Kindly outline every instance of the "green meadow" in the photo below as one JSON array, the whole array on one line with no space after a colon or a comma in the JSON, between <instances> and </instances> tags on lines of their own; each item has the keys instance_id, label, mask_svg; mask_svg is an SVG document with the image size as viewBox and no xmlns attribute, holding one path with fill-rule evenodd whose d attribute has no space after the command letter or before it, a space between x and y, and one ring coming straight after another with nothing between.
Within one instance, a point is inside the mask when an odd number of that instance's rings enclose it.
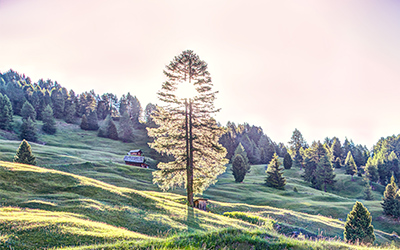
<instances>
[{"instance_id":1,"label":"green meadow","mask_svg":"<svg viewBox=\"0 0 400 250\"><path fill-rule=\"evenodd\" d=\"M39 143L31 143L32 150L37 159L38 166L11 163L20 142L14 133L0 132L0 249L7 249L368 249L399 249L400 223L388 221L382 214L381 204L384 187L377 185L373 191L374 201L363 201L363 182L361 177L355 177L354 181L340 169L336 169L336 188L325 193L310 187L301 177L302 169L291 169L284 172L287 181L286 190L277 190L264 186L265 165L253 165L243 183L235 183L229 166L224 174L218 177L218 182L206 190L201 197L208 199L207 211L187 208L185 201L185 190L180 188L163 193L152 181L153 168L145 169L125 165L122 159L129 150L139 148L144 151L148 163L154 168L160 159L147 146L147 138L144 130L135 130L135 143L128 143L97 137L95 132L81 130L79 126L57 121L58 132L54 135L39 134ZM370 247L348 245L343 242L343 226L347 215L357 200L362 202L372 214L376 237L375 245Z\"/></svg>"}]
</instances>

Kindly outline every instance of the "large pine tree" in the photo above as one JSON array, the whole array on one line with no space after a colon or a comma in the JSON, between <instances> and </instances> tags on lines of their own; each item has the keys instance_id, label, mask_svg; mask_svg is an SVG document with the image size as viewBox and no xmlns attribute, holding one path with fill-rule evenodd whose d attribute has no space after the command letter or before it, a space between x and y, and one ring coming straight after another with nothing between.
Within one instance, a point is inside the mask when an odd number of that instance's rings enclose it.
<instances>
[{"instance_id":1,"label":"large pine tree","mask_svg":"<svg viewBox=\"0 0 400 250\"><path fill-rule=\"evenodd\" d=\"M383 203L381 203L383 210L383 214L387 215L388 216L392 216L396 218L400 218L400 205L399 201L396 196L398 189L397 185L396 185L394 177L392 175L391 180L391 182L386 186L384 194Z\"/></svg>"},{"instance_id":2,"label":"large pine tree","mask_svg":"<svg viewBox=\"0 0 400 250\"><path fill-rule=\"evenodd\" d=\"M345 240L350 243L354 244L358 243L365 244L372 244L375 240L374 229L371 224L372 218L369 212L362 203L357 201L353 207L352 211L348 214L346 224L345 222L344 236Z\"/></svg>"},{"instance_id":3,"label":"large pine tree","mask_svg":"<svg viewBox=\"0 0 400 250\"><path fill-rule=\"evenodd\" d=\"M43 131L49 134L55 134L57 129L55 119L53 115L53 110L50 105L47 105L42 114L43 125L42 128Z\"/></svg>"},{"instance_id":4,"label":"large pine tree","mask_svg":"<svg viewBox=\"0 0 400 250\"><path fill-rule=\"evenodd\" d=\"M158 97L166 105L158 107L151 117L159 127L155 128L148 128L149 136L154 137L154 142L149 145L159 152L174 156L175 160L171 162L158 164L159 170L153 173L154 181L164 190L178 186L186 185L188 206L193 206L193 193L201 193L210 185L217 181L217 176L225 171L227 162L225 158L226 150L218 141L221 135L226 131L218 125L212 116L218 111L214 106L215 95L217 92L212 91L212 83L210 75L207 69L207 63L201 60L193 51L187 50L176 56L166 68L164 72L167 79L158 93ZM178 98L175 91L184 85L192 84L196 91L196 96L189 99Z\"/></svg>"},{"instance_id":5,"label":"large pine tree","mask_svg":"<svg viewBox=\"0 0 400 250\"><path fill-rule=\"evenodd\" d=\"M368 179L372 182L377 182L379 179L378 170L376 165L372 157L369 157L366 164L365 169L365 173Z\"/></svg>"},{"instance_id":6,"label":"large pine tree","mask_svg":"<svg viewBox=\"0 0 400 250\"><path fill-rule=\"evenodd\" d=\"M249 170L249 168L247 168L246 163L242 155L240 154L235 154L232 161L232 174L234 175L235 181L236 182L242 182L244 179Z\"/></svg>"},{"instance_id":7,"label":"large pine tree","mask_svg":"<svg viewBox=\"0 0 400 250\"><path fill-rule=\"evenodd\" d=\"M2 95L0 92L0 129L9 130L11 130L11 123L13 119L13 112L12 105L7 95Z\"/></svg>"},{"instance_id":8,"label":"large pine tree","mask_svg":"<svg viewBox=\"0 0 400 250\"><path fill-rule=\"evenodd\" d=\"M99 126L98 125L98 120L96 111L90 111L90 112L87 118L88 122L88 129L91 130L98 130Z\"/></svg>"},{"instance_id":9,"label":"large pine tree","mask_svg":"<svg viewBox=\"0 0 400 250\"><path fill-rule=\"evenodd\" d=\"M80 128L84 130L89 130L89 126L87 117L84 113L81 120Z\"/></svg>"},{"instance_id":10,"label":"large pine tree","mask_svg":"<svg viewBox=\"0 0 400 250\"><path fill-rule=\"evenodd\" d=\"M301 154L300 153L300 149L303 148L303 149L308 148L307 142L306 142L301 133L296 127L295 130L294 130L290 141L289 142L290 147L291 155L294 161L294 165L301 168L303 159Z\"/></svg>"},{"instance_id":11,"label":"large pine tree","mask_svg":"<svg viewBox=\"0 0 400 250\"><path fill-rule=\"evenodd\" d=\"M285 186L286 182L286 180L283 176L283 168L280 168L280 163L278 157L279 156L275 153L272 160L271 161L268 165L268 168L266 172L267 176L265 180L267 186L283 190Z\"/></svg>"},{"instance_id":12,"label":"large pine tree","mask_svg":"<svg viewBox=\"0 0 400 250\"><path fill-rule=\"evenodd\" d=\"M24 139L29 141L36 142L37 140L36 123L32 121L33 120L29 117L26 119L22 119L23 122L21 126L20 137L20 139Z\"/></svg>"},{"instance_id":13,"label":"large pine tree","mask_svg":"<svg viewBox=\"0 0 400 250\"><path fill-rule=\"evenodd\" d=\"M284 159L283 164L285 169L290 169L292 166L292 159L289 153L286 153L284 157Z\"/></svg>"},{"instance_id":14,"label":"large pine tree","mask_svg":"<svg viewBox=\"0 0 400 250\"><path fill-rule=\"evenodd\" d=\"M349 152L348 150L347 156L345 162L345 166L346 174L351 175L352 179L351 177L352 182L354 180L353 177L354 175L357 171L357 167L353 157L350 150Z\"/></svg>"},{"instance_id":15,"label":"large pine tree","mask_svg":"<svg viewBox=\"0 0 400 250\"><path fill-rule=\"evenodd\" d=\"M323 187L325 192L327 192L327 187L333 187L335 182L334 177L335 179L335 176L332 165L327 155L323 155L323 157L321 157L319 162L318 162L315 174L316 182L316 187L320 189Z\"/></svg>"},{"instance_id":16,"label":"large pine tree","mask_svg":"<svg viewBox=\"0 0 400 250\"><path fill-rule=\"evenodd\" d=\"M36 159L32 152L30 144L25 140L23 140L20 145L18 149L14 158L14 162L19 163L34 165L36 165Z\"/></svg>"},{"instance_id":17,"label":"large pine tree","mask_svg":"<svg viewBox=\"0 0 400 250\"><path fill-rule=\"evenodd\" d=\"M26 119L31 118L31 119L34 123L36 120L36 112L32 105L27 101L25 101L23 105L21 110L21 114L22 118L26 120Z\"/></svg>"},{"instance_id":18,"label":"large pine tree","mask_svg":"<svg viewBox=\"0 0 400 250\"><path fill-rule=\"evenodd\" d=\"M120 119L120 124L119 122L120 127L120 131L119 135L123 142L132 142L134 139L133 130L134 132L133 125L133 124L128 113L129 112L124 112L121 118Z\"/></svg>"}]
</instances>

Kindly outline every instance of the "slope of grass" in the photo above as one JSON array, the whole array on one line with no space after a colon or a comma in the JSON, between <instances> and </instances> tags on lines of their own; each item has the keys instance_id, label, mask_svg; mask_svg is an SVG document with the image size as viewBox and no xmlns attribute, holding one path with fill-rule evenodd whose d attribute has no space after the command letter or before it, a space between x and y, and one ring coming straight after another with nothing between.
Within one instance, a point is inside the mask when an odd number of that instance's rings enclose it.
<instances>
[{"instance_id":1,"label":"slope of grass","mask_svg":"<svg viewBox=\"0 0 400 250\"><path fill-rule=\"evenodd\" d=\"M114 242L121 239L160 237L181 232L187 232L206 231L230 227L243 230L257 227L246 222L230 219L221 215L190 209L184 204L178 203L159 195L127 188L122 188L93 179L59 171L21 164L6 162L0 162L0 198L2 205L0 230L2 234L2 245L12 245L15 249L37 249L41 240L49 238L41 247L65 246L73 244L78 245L99 242ZM58 234L66 240L54 240ZM34 241L30 238L38 238Z\"/></svg>"},{"instance_id":2,"label":"slope of grass","mask_svg":"<svg viewBox=\"0 0 400 250\"><path fill-rule=\"evenodd\" d=\"M152 184L152 169L142 169L123 164L123 157L129 149L139 148L150 153L142 131L136 131L139 135L134 143L125 143L97 137L95 132L81 130L78 126L58 121L58 132L53 136L40 133L39 138L41 143L31 143L33 151L41 168L32 166L0 162L0 204L11 209L22 209L26 211L40 211L44 213L64 213L82 219L82 223L67 224L76 234L66 237L66 242L47 246L57 247L89 244L98 247L93 242L112 247L119 246L123 247L138 244L139 248L146 249L147 244L159 243L160 248L177 245L175 237L185 238L192 234L206 233L217 232L227 227L242 231L234 235L250 234L248 230L255 229L270 234L272 239L280 239L279 233L290 237L299 233L307 237L328 238L343 238L343 223L356 200L361 200L372 214L377 236L377 243L386 244L397 238L393 232L399 233L400 225L382 216L381 199L384 188L376 184L373 201L362 201L362 179L356 176L354 181L340 169L336 171L336 188L327 193L311 188L301 177L302 171L298 169L285 170L284 175L287 179L286 190L275 190L264 185L265 173L265 165L255 165L242 183L235 183L230 170L218 177L217 183L204 192L203 197L209 199L208 213L196 210L188 210L185 204L185 190L177 189L163 194L156 185ZM89 238L78 232L91 231L83 224L99 223L106 228L120 228L134 234L122 234L108 237L94 233ZM11 161L20 143L4 137L0 142L0 160ZM15 232L8 228L0 237L0 242L13 242ZM27 234L23 230L23 222L18 222L14 228L22 232L17 241L24 242ZM257 218L274 227L268 228L262 223L258 224L242 218ZM243 214L241 218L229 218L222 215L226 212ZM151 243L137 243L135 239L142 239ZM37 224L48 223L42 216L43 220ZM192 244L193 249L202 248ZM60 228L52 231L60 233ZM295 186L299 192L292 191ZM54 228L60 227L56 222ZM291 240L283 237L283 241ZM135 233L141 235L136 238Z\"/></svg>"}]
</instances>

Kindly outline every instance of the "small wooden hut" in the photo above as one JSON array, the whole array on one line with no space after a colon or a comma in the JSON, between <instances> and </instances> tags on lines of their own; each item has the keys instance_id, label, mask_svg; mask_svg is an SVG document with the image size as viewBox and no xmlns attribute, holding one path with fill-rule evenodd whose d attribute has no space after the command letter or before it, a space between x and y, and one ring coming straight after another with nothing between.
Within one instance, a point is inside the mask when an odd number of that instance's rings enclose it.
<instances>
[{"instance_id":1,"label":"small wooden hut","mask_svg":"<svg viewBox=\"0 0 400 250\"><path fill-rule=\"evenodd\" d=\"M139 149L135 149L137 150L132 150L127 153L128 154L124 156L124 160L127 165L137 166L140 167L144 168L148 168L148 166L145 162L145 157L143 156L143 152Z\"/></svg>"}]
</instances>

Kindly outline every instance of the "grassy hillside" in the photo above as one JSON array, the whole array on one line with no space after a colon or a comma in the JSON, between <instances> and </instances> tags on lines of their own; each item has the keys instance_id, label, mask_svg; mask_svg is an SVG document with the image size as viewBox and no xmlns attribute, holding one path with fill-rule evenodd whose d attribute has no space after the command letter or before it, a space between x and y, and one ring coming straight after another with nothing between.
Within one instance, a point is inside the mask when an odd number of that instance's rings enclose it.
<instances>
[{"instance_id":1,"label":"grassy hillside","mask_svg":"<svg viewBox=\"0 0 400 250\"><path fill-rule=\"evenodd\" d=\"M318 244L312 241L302 241L289 238L282 235L292 236L295 231L305 236L323 239L330 234L339 234L343 231L341 222L334 219L265 206L258 206L210 201L210 212L206 212L187 208L183 201L185 197L177 194L148 191L140 191L128 188L122 188L89 178L59 171L32 166L5 162L0 162L0 181L2 205L0 211L0 230L2 234L0 238L0 247L15 249L42 249L52 247L72 247L77 250L76 246L90 245L90 249L128 249L132 247L146 249L154 246L175 248L190 245L195 249L214 248L218 246L247 249L254 246L258 249L269 247L284 249L291 246L302 249L312 245L325 244L334 249L342 244L344 249L348 246L334 240L322 241ZM376 230L377 242L389 244L390 235ZM316 234L312 229L317 227L327 233ZM239 213L223 213L226 211L246 211Z\"/></svg>"},{"instance_id":2,"label":"grassy hillside","mask_svg":"<svg viewBox=\"0 0 400 250\"><path fill-rule=\"evenodd\" d=\"M400 224L391 222L383 217L380 203L384 187L376 186L373 201L362 201L362 180L356 176L354 182L340 170L336 171L337 188L326 193L311 188L301 178L302 171L296 168L284 172L287 182L286 190L277 190L264 186L265 166L261 165L252 166L251 173L247 175L243 183L235 183L229 170L218 178L217 184L209 188L202 196L209 199L208 212L186 209L184 190L178 189L165 193L152 183L152 169L143 169L124 165L122 158L130 149L141 148L146 155L150 154L143 131L136 131L137 142L127 143L96 137L96 132L84 131L77 126L58 121L58 132L54 136L39 134L39 143L30 143L40 167L10 163L20 143L11 133L0 131L0 165L0 233L0 247L11 249L28 249L69 247L91 245L86 249L146 249L154 246L169 248L183 248L188 245L195 249L206 249L225 246L229 249L263 249L267 246L281 249L292 246L296 249L322 248L327 249L348 249L349 245L327 239L343 237L343 222L357 199L361 200L372 214L378 244L399 244L395 232L399 233ZM320 238L318 242L288 238L300 234L300 238ZM292 191L295 186L299 192Z\"/></svg>"}]
</instances>

